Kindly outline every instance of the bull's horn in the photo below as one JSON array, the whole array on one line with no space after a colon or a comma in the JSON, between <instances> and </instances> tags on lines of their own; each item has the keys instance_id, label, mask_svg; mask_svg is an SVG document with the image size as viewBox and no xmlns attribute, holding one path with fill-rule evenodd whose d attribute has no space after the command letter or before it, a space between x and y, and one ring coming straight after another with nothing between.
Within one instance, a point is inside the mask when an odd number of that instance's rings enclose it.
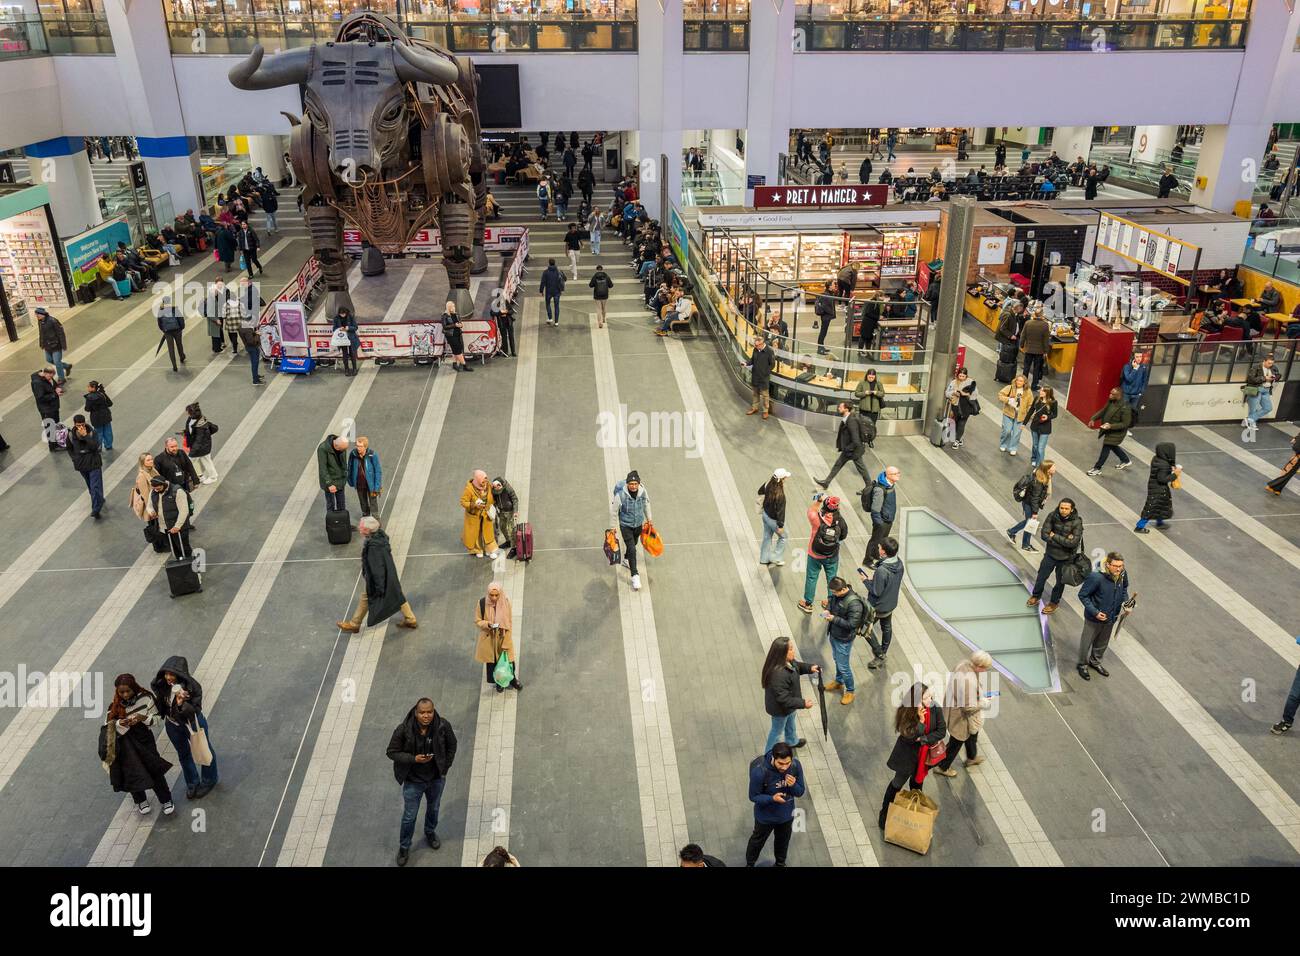
<instances>
[{"instance_id":1,"label":"bull's horn","mask_svg":"<svg viewBox=\"0 0 1300 956\"><path fill-rule=\"evenodd\" d=\"M442 58L432 53L408 44L394 44L395 50L398 55L394 60L398 78L404 82L423 82L433 84L450 84L456 82L460 71L454 60Z\"/></svg>"},{"instance_id":2,"label":"bull's horn","mask_svg":"<svg viewBox=\"0 0 1300 956\"><path fill-rule=\"evenodd\" d=\"M280 111L283 116L289 121L291 127L295 127L301 125L302 121L300 117L286 111Z\"/></svg>"},{"instance_id":3,"label":"bull's horn","mask_svg":"<svg viewBox=\"0 0 1300 956\"><path fill-rule=\"evenodd\" d=\"M257 43L248 58L229 69L229 79L234 87L244 90L263 90L304 83L308 77L311 53L310 48L297 48L280 53L263 63L264 48Z\"/></svg>"}]
</instances>

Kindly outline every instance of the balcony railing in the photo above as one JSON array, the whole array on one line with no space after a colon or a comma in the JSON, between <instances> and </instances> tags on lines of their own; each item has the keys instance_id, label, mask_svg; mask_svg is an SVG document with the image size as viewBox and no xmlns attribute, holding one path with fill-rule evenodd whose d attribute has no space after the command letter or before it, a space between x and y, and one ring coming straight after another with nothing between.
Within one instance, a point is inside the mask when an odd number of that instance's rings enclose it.
<instances>
[{"instance_id":1,"label":"balcony railing","mask_svg":"<svg viewBox=\"0 0 1300 956\"><path fill-rule=\"evenodd\" d=\"M747 51L749 47L749 20L698 20L689 18L684 21L683 40L683 49L688 52L711 51Z\"/></svg>"},{"instance_id":2,"label":"balcony railing","mask_svg":"<svg viewBox=\"0 0 1300 956\"><path fill-rule=\"evenodd\" d=\"M1064 20L1059 18L1032 20L1017 17L1013 19L959 20L888 20L882 19L798 21L795 39L797 52L866 51L1018 52L1025 51L1084 52L1166 49L1239 49L1245 46L1247 20L1171 19Z\"/></svg>"},{"instance_id":3,"label":"balcony railing","mask_svg":"<svg viewBox=\"0 0 1300 956\"><path fill-rule=\"evenodd\" d=\"M16 17L10 18L0 17L0 59L6 59L48 54L48 49L41 21L38 17Z\"/></svg>"},{"instance_id":4,"label":"balcony railing","mask_svg":"<svg viewBox=\"0 0 1300 956\"><path fill-rule=\"evenodd\" d=\"M43 21L48 51L53 54L113 54L114 46L106 17L95 14L69 14L60 17L44 16Z\"/></svg>"}]
</instances>

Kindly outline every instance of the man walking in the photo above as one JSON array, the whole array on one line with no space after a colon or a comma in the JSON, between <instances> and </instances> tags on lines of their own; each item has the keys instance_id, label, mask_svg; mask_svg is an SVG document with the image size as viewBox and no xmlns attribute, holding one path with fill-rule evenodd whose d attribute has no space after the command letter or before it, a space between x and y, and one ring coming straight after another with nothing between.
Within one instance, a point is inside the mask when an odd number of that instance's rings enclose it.
<instances>
[{"instance_id":1,"label":"man walking","mask_svg":"<svg viewBox=\"0 0 1300 956\"><path fill-rule=\"evenodd\" d=\"M318 473L319 485L325 496L326 513L345 510L346 506L344 489L347 484L347 455L350 445L348 438L330 434L319 444L317 451Z\"/></svg>"},{"instance_id":2,"label":"man walking","mask_svg":"<svg viewBox=\"0 0 1300 956\"><path fill-rule=\"evenodd\" d=\"M441 844L436 833L440 803L447 775L453 763L457 749L457 741L450 723L438 714L431 699L426 697L420 699L393 732L386 753L393 762L394 775L401 788L404 807L399 832L399 847L396 860L398 866L405 866L408 860L417 815L422 800L427 802L424 829L426 842L434 850L440 849Z\"/></svg>"},{"instance_id":3,"label":"man walking","mask_svg":"<svg viewBox=\"0 0 1300 956\"><path fill-rule=\"evenodd\" d=\"M896 485L901 476L901 470L895 466L887 466L876 478L869 487L869 493L864 493L864 509L869 512L872 524L872 531L864 557L864 564L874 568L880 561L878 547L890 536L896 515Z\"/></svg>"},{"instance_id":4,"label":"man walking","mask_svg":"<svg viewBox=\"0 0 1300 956\"><path fill-rule=\"evenodd\" d=\"M637 560L637 544L646 524L652 522L647 490L642 485L637 471L631 470L623 481L617 482L613 489L612 512L619 527L624 546L624 557L630 572L632 590L637 591L641 586Z\"/></svg>"},{"instance_id":5,"label":"man walking","mask_svg":"<svg viewBox=\"0 0 1300 956\"><path fill-rule=\"evenodd\" d=\"M572 281L578 281L578 266L581 249L581 237L577 223L570 223L564 238L564 242L568 259L572 270Z\"/></svg>"},{"instance_id":6,"label":"man walking","mask_svg":"<svg viewBox=\"0 0 1300 956\"><path fill-rule=\"evenodd\" d=\"M1102 437L1103 444L1096 463L1087 473L1090 477L1099 475L1106 460L1112 452L1121 460L1116 469L1123 469L1131 466L1132 462L1128 454L1120 447L1132 422L1133 411L1130 405L1125 401L1120 388L1113 388L1109 394L1107 404L1090 418L1090 425L1096 423Z\"/></svg>"},{"instance_id":7,"label":"man walking","mask_svg":"<svg viewBox=\"0 0 1300 956\"><path fill-rule=\"evenodd\" d=\"M558 326L560 314L560 298L566 283L565 277L556 266L556 262L553 258L548 260L548 266L541 276L539 287L539 292L544 294L548 325Z\"/></svg>"},{"instance_id":8,"label":"man walking","mask_svg":"<svg viewBox=\"0 0 1300 956\"><path fill-rule=\"evenodd\" d=\"M776 867L785 867L791 837L796 798L804 796L806 789L802 768L789 743L777 742L769 752L755 759L750 765L749 799L754 805L754 829L747 844L745 857L747 867L754 867L770 835L775 833L774 850Z\"/></svg>"},{"instance_id":9,"label":"man walking","mask_svg":"<svg viewBox=\"0 0 1300 956\"><path fill-rule=\"evenodd\" d=\"M595 304L598 323L598 328L603 328L605 324L607 304L610 292L613 284L611 278L603 269L603 265L598 264L595 272L589 282L589 287L593 289L593 300Z\"/></svg>"},{"instance_id":10,"label":"man walking","mask_svg":"<svg viewBox=\"0 0 1300 956\"><path fill-rule=\"evenodd\" d=\"M31 387L38 413L41 417L42 431L51 451L59 450L62 446L56 441L56 432L60 417L60 397L64 390L55 383L55 370L47 366L31 375Z\"/></svg>"},{"instance_id":11,"label":"man walking","mask_svg":"<svg viewBox=\"0 0 1300 956\"><path fill-rule=\"evenodd\" d=\"M1282 719L1271 727L1271 734L1280 735L1287 733L1293 726L1297 711L1300 707L1300 668L1298 668L1284 707Z\"/></svg>"},{"instance_id":12,"label":"man walking","mask_svg":"<svg viewBox=\"0 0 1300 956\"><path fill-rule=\"evenodd\" d=\"M773 351L767 347L767 339L765 334L760 332L755 338L750 359L745 364L750 369L751 379L752 404L746 415L754 415L762 405L762 417L765 421L769 417L771 405L770 388L770 377L775 365L775 357Z\"/></svg>"},{"instance_id":13,"label":"man walking","mask_svg":"<svg viewBox=\"0 0 1300 956\"><path fill-rule=\"evenodd\" d=\"M245 258L245 263L249 278L253 278L253 269L255 265L259 275L264 271L259 260L257 254L261 241L246 219L240 223L240 228L236 235L236 245Z\"/></svg>"},{"instance_id":14,"label":"man walking","mask_svg":"<svg viewBox=\"0 0 1300 956\"><path fill-rule=\"evenodd\" d=\"M67 376L72 372L72 365L63 363L63 354L67 349L66 334L63 325L42 306L35 309L38 327L38 342L44 353L45 360L57 370L57 382L59 386L65 385Z\"/></svg>"},{"instance_id":15,"label":"man walking","mask_svg":"<svg viewBox=\"0 0 1300 956\"><path fill-rule=\"evenodd\" d=\"M824 686L827 691L844 690L840 701L841 705L850 705L854 699L855 684L851 666L852 645L866 612L866 607L861 597L857 595L843 578L837 576L829 582L829 596L822 617L828 624L827 632L835 668L835 679Z\"/></svg>"},{"instance_id":16,"label":"man walking","mask_svg":"<svg viewBox=\"0 0 1300 956\"><path fill-rule=\"evenodd\" d=\"M92 508L90 516L98 521L104 502L100 441L89 425L84 415L76 414L73 420L73 427L68 436L67 450L75 469L85 481L90 495Z\"/></svg>"},{"instance_id":17,"label":"man walking","mask_svg":"<svg viewBox=\"0 0 1300 956\"><path fill-rule=\"evenodd\" d=\"M376 626L400 611L402 618L396 626L408 629L416 629L419 623L402 591L390 543L377 518L368 515L360 519L358 529L363 538L362 556L362 573L364 586L357 609L350 619L336 622L339 629L350 634L360 632L363 619L367 626Z\"/></svg>"},{"instance_id":18,"label":"man walking","mask_svg":"<svg viewBox=\"0 0 1300 956\"><path fill-rule=\"evenodd\" d=\"M814 479L816 484L826 490L842 467L851 461L864 481L864 491L870 483L869 473L863 459L866 447L866 438L864 429L863 416L856 413L849 402L839 402L838 409L841 419L836 438L836 448L839 454L829 474L823 479Z\"/></svg>"},{"instance_id":19,"label":"man walking","mask_svg":"<svg viewBox=\"0 0 1300 956\"><path fill-rule=\"evenodd\" d=\"M183 334L185 326L185 320L182 310L173 304L169 295L163 295L159 300L156 315L156 321L166 343L173 371L178 371L177 358L182 365L186 363L183 341Z\"/></svg>"},{"instance_id":20,"label":"man walking","mask_svg":"<svg viewBox=\"0 0 1300 956\"><path fill-rule=\"evenodd\" d=\"M868 569L866 577L868 584L867 601L874 611L875 621L880 625L881 641L877 642L873 631L868 633L867 638L873 652L873 660L868 663L868 669L878 669L886 664L886 656L892 640L892 614L897 607L904 569L903 561L898 557L899 545L897 539L887 536L878 546L875 570Z\"/></svg>"},{"instance_id":21,"label":"man walking","mask_svg":"<svg viewBox=\"0 0 1300 956\"><path fill-rule=\"evenodd\" d=\"M1041 311L1036 309L1025 323L1021 331L1020 348L1024 355L1024 374L1030 378L1033 391L1037 391L1044 373L1044 365L1046 356L1050 350L1050 328Z\"/></svg>"},{"instance_id":22,"label":"man walking","mask_svg":"<svg viewBox=\"0 0 1300 956\"><path fill-rule=\"evenodd\" d=\"M1105 677L1110 675L1101 662L1107 648L1116 623L1129 596L1129 584L1122 555L1117 552L1109 552L1103 567L1091 572L1080 587L1079 598L1084 610L1084 621L1076 669L1083 680L1090 680L1089 667Z\"/></svg>"}]
</instances>

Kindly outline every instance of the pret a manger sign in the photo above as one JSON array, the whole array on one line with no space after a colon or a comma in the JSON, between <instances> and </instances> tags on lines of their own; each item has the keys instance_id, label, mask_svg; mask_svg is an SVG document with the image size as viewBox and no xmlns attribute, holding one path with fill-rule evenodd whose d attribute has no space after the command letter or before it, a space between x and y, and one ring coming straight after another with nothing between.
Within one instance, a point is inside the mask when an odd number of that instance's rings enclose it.
<instances>
[{"instance_id":1,"label":"pret a manger sign","mask_svg":"<svg viewBox=\"0 0 1300 956\"><path fill-rule=\"evenodd\" d=\"M889 187L885 185L857 185L844 184L820 186L768 186L754 187L754 208L782 207L786 208L847 207L860 207L885 206L888 200Z\"/></svg>"}]
</instances>

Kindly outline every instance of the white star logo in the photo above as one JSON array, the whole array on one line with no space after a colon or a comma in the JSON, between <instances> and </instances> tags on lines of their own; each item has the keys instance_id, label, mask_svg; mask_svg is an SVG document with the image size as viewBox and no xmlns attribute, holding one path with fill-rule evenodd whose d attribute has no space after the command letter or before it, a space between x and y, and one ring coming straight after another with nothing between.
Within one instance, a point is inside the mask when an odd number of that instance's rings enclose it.
<instances>
[{"instance_id":1,"label":"white star logo","mask_svg":"<svg viewBox=\"0 0 1300 956\"><path fill-rule=\"evenodd\" d=\"M782 195L779 193L773 195L773 204L779 204L782 200Z\"/></svg>"}]
</instances>

